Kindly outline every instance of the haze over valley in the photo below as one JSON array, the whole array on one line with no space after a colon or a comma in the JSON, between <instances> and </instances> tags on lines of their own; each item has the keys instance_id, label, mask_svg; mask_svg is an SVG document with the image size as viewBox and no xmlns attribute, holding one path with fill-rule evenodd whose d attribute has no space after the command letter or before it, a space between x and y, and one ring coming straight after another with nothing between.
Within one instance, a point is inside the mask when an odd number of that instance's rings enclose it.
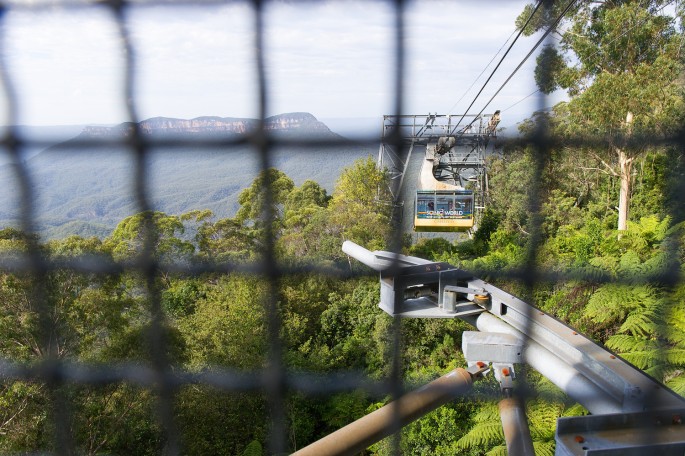
<instances>
[{"instance_id":1,"label":"haze over valley","mask_svg":"<svg viewBox=\"0 0 685 456\"><path fill-rule=\"evenodd\" d=\"M130 149L122 144L133 129L131 124L122 124L117 126L86 126L76 137L41 151L27 150L24 155L34 194L37 231L46 238L61 237L72 234L105 237L124 217L140 212L134 193L134 157ZM232 217L238 209L238 194L250 184L260 170L261 162L255 148L247 144L228 147L186 146L171 148L150 148L148 181L151 204L155 210L178 215L196 209L211 209L218 218ZM311 148L291 146L274 147L271 165L283 171L299 186L307 179L314 180L331 192L341 171L359 158L377 154L377 148L344 146ZM146 138L188 143L205 140L233 140L257 127L256 119L204 117L189 120L158 117L140 122L139 128ZM288 113L267 118L266 128L278 138L334 140L342 138L309 113ZM0 180L7 191L0 193L0 226L17 226L20 215L19 188L13 165L0 161ZM98 143L100 147L83 147L86 142Z\"/></svg>"}]
</instances>

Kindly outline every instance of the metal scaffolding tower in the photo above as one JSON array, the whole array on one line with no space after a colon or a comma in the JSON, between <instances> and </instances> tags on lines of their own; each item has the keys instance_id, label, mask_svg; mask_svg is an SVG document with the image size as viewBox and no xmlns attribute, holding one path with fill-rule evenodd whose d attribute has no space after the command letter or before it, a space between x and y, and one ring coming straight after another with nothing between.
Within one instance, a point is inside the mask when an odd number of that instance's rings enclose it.
<instances>
[{"instance_id":1,"label":"metal scaffolding tower","mask_svg":"<svg viewBox=\"0 0 685 456\"><path fill-rule=\"evenodd\" d=\"M487 199L488 185L486 162L486 154L491 153L491 139L496 138L496 128L499 121L499 112L487 115L440 115L436 114L418 115L387 115L383 117L382 137L378 158L378 167L387 170L391 179L391 191L393 195L395 207L395 219L404 232L411 231L413 217L412 210L422 162L428 153L436 156L436 164L433 174L436 180L473 190L477 221L485 207Z\"/></svg>"}]
</instances>

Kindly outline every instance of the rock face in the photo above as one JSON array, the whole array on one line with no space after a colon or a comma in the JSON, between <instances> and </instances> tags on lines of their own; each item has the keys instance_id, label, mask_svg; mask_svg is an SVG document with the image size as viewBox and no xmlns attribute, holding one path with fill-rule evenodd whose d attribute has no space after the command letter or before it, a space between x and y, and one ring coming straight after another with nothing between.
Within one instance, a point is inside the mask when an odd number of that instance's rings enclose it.
<instances>
[{"instance_id":1,"label":"rock face","mask_svg":"<svg viewBox=\"0 0 685 456\"><path fill-rule=\"evenodd\" d=\"M207 135L221 134L226 135L239 135L251 133L260 128L258 119L238 118L227 118L207 116L190 119L181 119L161 117L156 117L139 122L141 132L148 135L186 135L190 134ZM288 113L274 116L265 119L264 129L275 135L292 135L321 138L335 138L340 137L331 131L324 123L318 121L311 113ZM89 126L84 128L81 137L94 138L120 138L130 136L134 128L132 123L124 123L113 127Z\"/></svg>"},{"instance_id":2,"label":"rock face","mask_svg":"<svg viewBox=\"0 0 685 456\"><path fill-rule=\"evenodd\" d=\"M129 123L111 127L89 126L76 137L48 148L25 161L32 179L37 228L48 238L62 238L70 234L106 236L125 217L139 212L141 207L137 199L135 166L137 162L125 137L133 132L134 126ZM187 120L157 117L143 121L137 126L143 135L152 138L172 138L147 149L146 187L150 205L155 210L178 215L194 210L211 209L218 219L234 216L239 207L239 193L251 184L263 165L254 145L246 141L232 141L236 135L247 134L259 128L259 121L252 119L205 117ZM358 159L375 153L374 149L341 143L324 147L317 145L302 147L297 140L313 138L332 141L340 137L309 113L291 113L265 118L265 130L276 138L293 139L272 147L270 164L286 173L298 186L310 178L331 192L341 171ZM0 164L0 182L6 191L0 192L0 226L18 226L21 206L14 167ZM218 138L217 143L201 141L206 137ZM89 141L97 145L90 149ZM175 145L176 138L182 139Z\"/></svg>"}]
</instances>

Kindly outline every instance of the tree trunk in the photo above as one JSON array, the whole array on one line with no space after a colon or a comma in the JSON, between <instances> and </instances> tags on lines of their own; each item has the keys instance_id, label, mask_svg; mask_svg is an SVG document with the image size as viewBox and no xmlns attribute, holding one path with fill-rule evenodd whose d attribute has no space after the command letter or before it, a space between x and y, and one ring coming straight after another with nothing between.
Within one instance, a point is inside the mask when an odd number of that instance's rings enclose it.
<instances>
[{"instance_id":1,"label":"tree trunk","mask_svg":"<svg viewBox=\"0 0 685 456\"><path fill-rule=\"evenodd\" d=\"M618 230L623 231L627 230L627 225L629 213L631 181L631 175L633 158L629 158L623 149L617 149L619 164L620 190L619 196L618 221Z\"/></svg>"},{"instance_id":2,"label":"tree trunk","mask_svg":"<svg viewBox=\"0 0 685 456\"><path fill-rule=\"evenodd\" d=\"M618 230L619 232L627 230L627 226L629 214L631 183L631 175L633 158L627 156L626 152L622 147L616 149L618 155L620 184ZM633 113L628 110L626 117L625 125L626 131L626 138L630 138L632 134Z\"/></svg>"}]
</instances>

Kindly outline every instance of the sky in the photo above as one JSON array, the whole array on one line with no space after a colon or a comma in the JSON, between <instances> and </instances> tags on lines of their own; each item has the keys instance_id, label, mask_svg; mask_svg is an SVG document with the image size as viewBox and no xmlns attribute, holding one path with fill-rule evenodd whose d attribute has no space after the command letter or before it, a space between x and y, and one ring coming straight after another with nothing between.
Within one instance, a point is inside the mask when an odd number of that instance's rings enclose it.
<instances>
[{"instance_id":1,"label":"sky","mask_svg":"<svg viewBox=\"0 0 685 456\"><path fill-rule=\"evenodd\" d=\"M391 4L382 2L325 1L319 2L271 2L266 5L264 58L268 88L267 115L305 110L320 119L360 118L371 119L394 113L394 14ZM233 3L229 5L193 7L166 6L138 6L129 9L126 16L135 58L134 98L138 120L158 116L184 118L203 116L258 117L256 66L253 35L254 13L249 3ZM18 95L16 117L8 117L4 93L0 98L5 108L0 115L0 124L47 125L114 124L129 120L124 101L124 49L111 12L104 8L67 9L53 7L12 9L3 17L4 34L3 56L12 86ZM494 62L480 80L476 79L514 32L514 21L527 2L518 0L448 2L435 0L410 2L406 14L406 71L404 112L410 114L463 114L494 67ZM533 79L534 58L530 59L484 112L500 109L507 123L522 120L541 107L551 106L563 97L541 100L535 96L524 99L535 90ZM521 37L470 112L479 112L539 37Z\"/></svg>"}]
</instances>

